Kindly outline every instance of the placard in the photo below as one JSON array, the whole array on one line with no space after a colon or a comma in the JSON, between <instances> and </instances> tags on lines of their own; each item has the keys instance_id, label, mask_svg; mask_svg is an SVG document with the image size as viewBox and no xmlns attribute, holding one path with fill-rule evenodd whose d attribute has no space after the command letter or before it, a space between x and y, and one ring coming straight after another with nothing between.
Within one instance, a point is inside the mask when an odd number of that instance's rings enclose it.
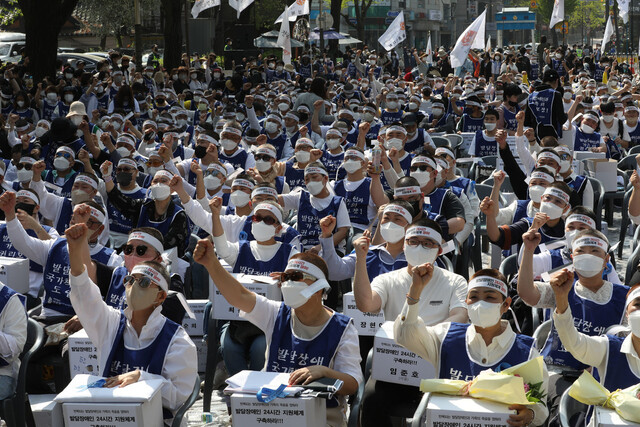
<instances>
[{"instance_id":1,"label":"placard","mask_svg":"<svg viewBox=\"0 0 640 427\"><path fill-rule=\"evenodd\" d=\"M265 276L246 275L241 273L234 273L233 276L247 289L265 297L271 300L280 301L282 298L280 289L276 281ZM213 302L214 318L225 320L239 320L244 321L245 319L239 317L239 309L230 305L217 288L210 278L210 296L212 296Z\"/></svg>"},{"instance_id":2,"label":"placard","mask_svg":"<svg viewBox=\"0 0 640 427\"><path fill-rule=\"evenodd\" d=\"M358 335L367 336L373 336L385 321L383 312L381 310L377 313L367 313L360 311L357 307L353 291L343 294L343 313L349 317L353 318L355 327L358 331Z\"/></svg>"},{"instance_id":3,"label":"placard","mask_svg":"<svg viewBox=\"0 0 640 427\"><path fill-rule=\"evenodd\" d=\"M98 363L98 358L97 349L94 345L84 329L82 329L68 337L68 352L71 378L74 378L77 374L102 375Z\"/></svg>"},{"instance_id":4,"label":"placard","mask_svg":"<svg viewBox=\"0 0 640 427\"><path fill-rule=\"evenodd\" d=\"M258 402L254 394L234 393L231 397L231 414L233 427L259 427L269 425L284 427L326 427L326 399L308 397L290 398L278 398L268 403Z\"/></svg>"},{"instance_id":5,"label":"placard","mask_svg":"<svg viewBox=\"0 0 640 427\"><path fill-rule=\"evenodd\" d=\"M195 315L195 319L190 318L186 314L183 320L182 325L185 330L189 336L203 336L203 322L205 306L209 301L205 299L191 299L186 301L187 302L191 310Z\"/></svg>"},{"instance_id":6,"label":"placard","mask_svg":"<svg viewBox=\"0 0 640 427\"><path fill-rule=\"evenodd\" d=\"M507 421L510 415L517 412L514 410L509 410L507 405L468 397L448 396L432 394L427 405L426 427L465 427L469 426L478 427L484 427L507 426Z\"/></svg>"}]
</instances>

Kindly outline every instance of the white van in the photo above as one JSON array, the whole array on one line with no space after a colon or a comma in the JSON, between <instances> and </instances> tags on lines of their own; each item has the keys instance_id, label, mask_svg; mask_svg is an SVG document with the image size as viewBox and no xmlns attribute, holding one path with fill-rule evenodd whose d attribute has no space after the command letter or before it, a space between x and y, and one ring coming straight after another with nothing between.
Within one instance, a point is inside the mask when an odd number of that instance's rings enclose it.
<instances>
[{"instance_id":1,"label":"white van","mask_svg":"<svg viewBox=\"0 0 640 427\"><path fill-rule=\"evenodd\" d=\"M0 32L0 60L3 62L17 62L21 59L20 50L25 46L26 40L26 36L24 33L6 32Z\"/></svg>"}]
</instances>

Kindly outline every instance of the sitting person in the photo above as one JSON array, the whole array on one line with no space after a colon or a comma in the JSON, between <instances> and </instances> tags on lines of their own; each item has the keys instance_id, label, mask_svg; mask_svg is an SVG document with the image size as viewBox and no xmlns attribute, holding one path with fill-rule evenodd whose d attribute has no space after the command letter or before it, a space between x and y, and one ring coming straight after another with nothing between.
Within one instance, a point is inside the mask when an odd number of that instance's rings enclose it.
<instances>
[{"instance_id":1,"label":"sitting person","mask_svg":"<svg viewBox=\"0 0 640 427\"><path fill-rule=\"evenodd\" d=\"M125 386L141 380L163 379L162 392L163 415L165 419L173 418L173 414L190 396L197 377L197 355L195 346L182 327L161 315L162 305L167 295L170 279L164 267L158 262L146 261L136 266L124 280L127 308L123 311L110 307L103 301L98 288L88 275L94 268L88 256L88 230L85 224L76 224L65 231L70 263L69 281L71 290L69 296L72 304L89 337L97 347L98 361L103 370L102 375L108 378L104 387Z\"/></svg>"},{"instance_id":2,"label":"sitting person","mask_svg":"<svg viewBox=\"0 0 640 427\"><path fill-rule=\"evenodd\" d=\"M505 277L495 269L484 269L475 273L469 283L466 301L471 325L452 322L446 322L427 327L419 315L420 311L419 303L424 289L428 287L434 273L434 266L430 263L425 263L414 268L412 272L411 285L402 311L395 320L394 331L395 341L436 366L438 378L470 381L482 371L488 369L496 370L499 365L506 364L513 366L539 356L531 337L517 334L513 331L508 321L501 319L511 304ZM516 410L517 414L510 415L509 424L514 426L543 425L548 415L548 410L543 402L531 406L511 405L510 409ZM546 393L548 379L545 368L545 379L542 388Z\"/></svg>"},{"instance_id":3,"label":"sitting person","mask_svg":"<svg viewBox=\"0 0 640 427\"><path fill-rule=\"evenodd\" d=\"M217 287L228 302L241 310L240 316L250 321L264 331L267 342L267 363L264 369L268 371L290 373L290 385L306 384L324 377L339 379L345 382L335 398L327 401L327 426L346 426L346 397L357 392L359 385L363 379L360 363L357 331L351 318L323 306L323 295L331 288L326 280L328 270L322 258L311 253L296 254L290 259L284 272L280 276L282 283L283 302L269 300L246 289L226 271L217 258L211 240L199 240L194 253L194 260L206 267L211 277L215 277ZM297 354L297 358L278 359L280 354Z\"/></svg>"},{"instance_id":4,"label":"sitting person","mask_svg":"<svg viewBox=\"0 0 640 427\"><path fill-rule=\"evenodd\" d=\"M0 400L4 400L14 394L21 362L19 357L23 349L27 339L27 318L24 303L21 295L17 293L7 286L0 282L0 332L1 336L0 343Z\"/></svg>"}]
</instances>

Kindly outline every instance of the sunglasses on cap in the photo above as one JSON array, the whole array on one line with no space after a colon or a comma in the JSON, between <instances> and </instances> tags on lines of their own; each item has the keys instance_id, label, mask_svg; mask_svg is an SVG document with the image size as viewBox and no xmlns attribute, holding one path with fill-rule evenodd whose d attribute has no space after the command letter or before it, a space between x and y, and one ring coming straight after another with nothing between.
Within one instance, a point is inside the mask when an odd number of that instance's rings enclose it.
<instances>
[{"instance_id":1,"label":"sunglasses on cap","mask_svg":"<svg viewBox=\"0 0 640 427\"><path fill-rule=\"evenodd\" d=\"M253 215L252 217L252 221L255 222L263 222L267 225L273 225L277 224L277 219L274 218L269 216Z\"/></svg>"},{"instance_id":2,"label":"sunglasses on cap","mask_svg":"<svg viewBox=\"0 0 640 427\"><path fill-rule=\"evenodd\" d=\"M126 286L131 286L135 283L137 283L139 287L143 288L147 288L153 283L151 279L147 276L143 276L139 278L137 278L132 275L126 275L123 280L123 284Z\"/></svg>"},{"instance_id":3,"label":"sunglasses on cap","mask_svg":"<svg viewBox=\"0 0 640 427\"><path fill-rule=\"evenodd\" d=\"M32 170L32 167L33 165L29 163L19 163L16 165L16 169L18 170L22 170L23 168L28 171Z\"/></svg>"},{"instance_id":4,"label":"sunglasses on cap","mask_svg":"<svg viewBox=\"0 0 640 427\"><path fill-rule=\"evenodd\" d=\"M414 172L419 171L424 172L430 170L428 169L433 169L429 166L425 165L412 165L414 166L410 166L410 172Z\"/></svg>"},{"instance_id":5,"label":"sunglasses on cap","mask_svg":"<svg viewBox=\"0 0 640 427\"><path fill-rule=\"evenodd\" d=\"M149 248L148 246L144 245L139 245L135 246L131 244L126 244L124 247L123 251L125 255L131 255L135 249L137 257L138 256L144 256Z\"/></svg>"},{"instance_id":6,"label":"sunglasses on cap","mask_svg":"<svg viewBox=\"0 0 640 427\"><path fill-rule=\"evenodd\" d=\"M255 160L258 160L269 161L274 158L267 154L258 154L254 156Z\"/></svg>"},{"instance_id":7,"label":"sunglasses on cap","mask_svg":"<svg viewBox=\"0 0 640 427\"><path fill-rule=\"evenodd\" d=\"M280 282L293 281L301 281L305 279L314 281L317 280L315 277L297 270L296 271L280 273Z\"/></svg>"}]
</instances>

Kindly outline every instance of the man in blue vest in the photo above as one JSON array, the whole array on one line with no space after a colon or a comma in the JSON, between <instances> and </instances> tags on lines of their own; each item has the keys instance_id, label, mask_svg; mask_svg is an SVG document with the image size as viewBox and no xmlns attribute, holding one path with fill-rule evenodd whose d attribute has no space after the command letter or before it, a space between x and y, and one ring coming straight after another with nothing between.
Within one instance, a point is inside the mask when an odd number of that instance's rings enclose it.
<instances>
[{"instance_id":1,"label":"man in blue vest","mask_svg":"<svg viewBox=\"0 0 640 427\"><path fill-rule=\"evenodd\" d=\"M562 126L567 119L563 104L562 93L558 91L560 86L558 71L552 70L548 70L543 73L542 85L537 86L532 94L529 96L525 116L525 126L534 128L538 139L550 135L557 138L562 137Z\"/></svg>"}]
</instances>

